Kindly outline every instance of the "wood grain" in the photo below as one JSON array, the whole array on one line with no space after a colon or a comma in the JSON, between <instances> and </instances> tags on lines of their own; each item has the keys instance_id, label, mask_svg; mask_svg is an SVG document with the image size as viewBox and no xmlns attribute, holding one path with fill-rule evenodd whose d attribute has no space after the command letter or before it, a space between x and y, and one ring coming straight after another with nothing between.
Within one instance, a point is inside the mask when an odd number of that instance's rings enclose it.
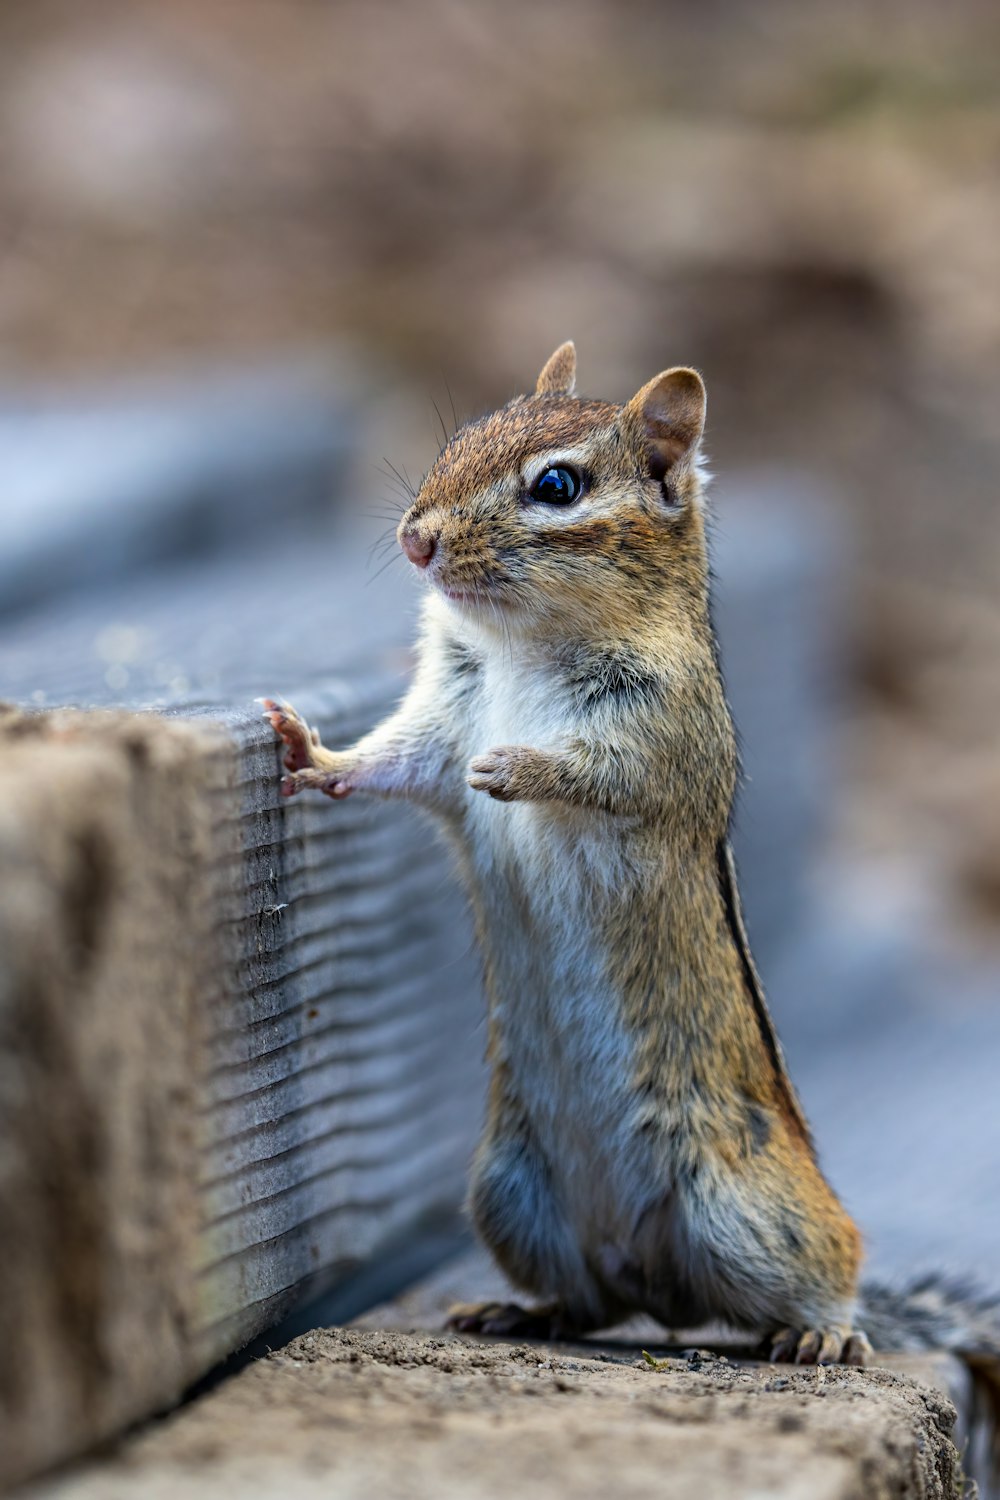
<instances>
[{"instance_id":1,"label":"wood grain","mask_svg":"<svg viewBox=\"0 0 1000 1500\"><path fill-rule=\"evenodd\" d=\"M421 1224L456 1211L478 1125L482 1085L478 975L469 926L443 850L420 816L400 807L279 799L277 751L269 729L251 707L167 719L127 714L8 716L0 742L0 858L22 867L21 894L6 880L0 898L0 1019L6 1058L0 1088L6 1154L0 1167L0 1219L20 1236L11 1271L0 1284L0 1396L5 1398L0 1464L6 1481L27 1475L170 1403L187 1384L282 1315ZM296 700L330 741L349 740L386 709L389 684L373 681L366 689L336 685ZM88 840L98 842L115 874L99 911L87 906L93 871L76 867ZM83 943L73 934L89 910Z\"/></svg>"}]
</instances>

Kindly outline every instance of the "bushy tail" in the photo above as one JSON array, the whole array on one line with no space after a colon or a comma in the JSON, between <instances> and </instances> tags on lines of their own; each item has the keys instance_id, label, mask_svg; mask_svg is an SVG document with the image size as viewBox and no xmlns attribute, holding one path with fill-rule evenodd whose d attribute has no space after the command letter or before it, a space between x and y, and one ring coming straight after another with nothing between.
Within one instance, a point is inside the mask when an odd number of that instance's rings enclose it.
<instances>
[{"instance_id":1,"label":"bushy tail","mask_svg":"<svg viewBox=\"0 0 1000 1500\"><path fill-rule=\"evenodd\" d=\"M897 1288L865 1282L860 1289L857 1325L865 1330L875 1350L890 1352L947 1351L960 1355L972 1365L981 1360L994 1362L1000 1375L1000 1292L988 1293L963 1279L930 1273Z\"/></svg>"},{"instance_id":2,"label":"bushy tail","mask_svg":"<svg viewBox=\"0 0 1000 1500\"><path fill-rule=\"evenodd\" d=\"M878 1351L895 1352L945 1351L956 1355L969 1370L974 1384L963 1463L978 1480L980 1496L1000 1496L1000 1293L986 1293L969 1280L930 1273L896 1288L864 1282L860 1290L857 1324L866 1331L878 1358Z\"/></svg>"}]
</instances>

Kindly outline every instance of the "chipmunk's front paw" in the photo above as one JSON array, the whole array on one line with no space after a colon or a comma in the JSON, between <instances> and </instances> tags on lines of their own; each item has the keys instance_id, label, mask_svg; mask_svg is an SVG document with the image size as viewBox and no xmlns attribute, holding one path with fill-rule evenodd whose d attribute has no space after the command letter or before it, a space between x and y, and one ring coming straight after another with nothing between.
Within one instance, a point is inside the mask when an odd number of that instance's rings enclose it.
<instances>
[{"instance_id":1,"label":"chipmunk's front paw","mask_svg":"<svg viewBox=\"0 0 1000 1500\"><path fill-rule=\"evenodd\" d=\"M352 767L347 757L327 750L321 745L319 733L305 722L291 705L273 699L262 699L264 715L285 745L283 763L289 773L281 782L281 796L291 797L304 790L315 789L336 800L347 796L356 788L351 775Z\"/></svg>"},{"instance_id":2,"label":"chipmunk's front paw","mask_svg":"<svg viewBox=\"0 0 1000 1500\"><path fill-rule=\"evenodd\" d=\"M484 792L496 800L510 801L531 796L538 779L539 764L542 759L538 751L522 746L501 746L471 760L467 782L473 790Z\"/></svg>"},{"instance_id":3,"label":"chipmunk's front paw","mask_svg":"<svg viewBox=\"0 0 1000 1500\"><path fill-rule=\"evenodd\" d=\"M261 700L265 717L282 740L286 748L283 763L289 772L297 772L314 765L314 749L319 743L318 731L311 729L291 705L277 700L266 698Z\"/></svg>"},{"instance_id":4,"label":"chipmunk's front paw","mask_svg":"<svg viewBox=\"0 0 1000 1500\"><path fill-rule=\"evenodd\" d=\"M836 1327L828 1329L815 1329L801 1330L790 1328L779 1329L765 1341L761 1353L772 1362L785 1362L803 1365L840 1363L861 1367L865 1366L874 1354L865 1332Z\"/></svg>"}]
</instances>

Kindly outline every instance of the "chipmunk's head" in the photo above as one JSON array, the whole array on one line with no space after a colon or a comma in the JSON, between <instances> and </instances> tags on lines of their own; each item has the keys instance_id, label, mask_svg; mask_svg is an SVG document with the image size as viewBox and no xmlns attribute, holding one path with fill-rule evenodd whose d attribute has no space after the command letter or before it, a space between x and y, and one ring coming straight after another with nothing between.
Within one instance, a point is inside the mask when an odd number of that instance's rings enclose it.
<instances>
[{"instance_id":1,"label":"chipmunk's head","mask_svg":"<svg viewBox=\"0 0 1000 1500\"><path fill-rule=\"evenodd\" d=\"M456 609L482 620L502 619L506 628L545 629L570 634L629 633L656 599L672 594L680 607L693 600L704 608L706 569L700 499L699 449L704 425L705 389L696 371L680 367L660 373L623 406L575 397L576 356L572 342L559 347L544 366L532 395L519 397L497 412L463 426L444 447L398 527L399 542L410 560Z\"/></svg>"}]
</instances>

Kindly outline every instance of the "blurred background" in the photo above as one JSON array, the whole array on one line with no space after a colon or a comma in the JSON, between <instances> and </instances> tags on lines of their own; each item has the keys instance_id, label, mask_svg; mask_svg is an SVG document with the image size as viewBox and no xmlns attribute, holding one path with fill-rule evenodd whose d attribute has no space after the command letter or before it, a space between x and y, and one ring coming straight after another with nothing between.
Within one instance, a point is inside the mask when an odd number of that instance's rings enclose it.
<instances>
[{"instance_id":1,"label":"blurred background","mask_svg":"<svg viewBox=\"0 0 1000 1500\"><path fill-rule=\"evenodd\" d=\"M417 481L449 426L528 387L552 347L576 339L583 393L622 401L666 364L695 363L709 384L720 621L750 776L739 828L752 930L831 1175L870 1230L875 1262L991 1267L1000 1241L1000 738L1000 178L1000 11L987 0L946 7L913 0L803 7L789 0L579 1L225 0L7 0L0 11L0 454L6 471L0 530L0 695L30 701L182 703L284 688L264 671L269 632L308 576L308 598L357 596L352 638L318 632L298 675L334 674L375 639L401 651L417 594L397 561L379 579L365 549L392 516L392 466ZM256 545L271 583L233 625L234 554Z\"/></svg>"}]
</instances>

